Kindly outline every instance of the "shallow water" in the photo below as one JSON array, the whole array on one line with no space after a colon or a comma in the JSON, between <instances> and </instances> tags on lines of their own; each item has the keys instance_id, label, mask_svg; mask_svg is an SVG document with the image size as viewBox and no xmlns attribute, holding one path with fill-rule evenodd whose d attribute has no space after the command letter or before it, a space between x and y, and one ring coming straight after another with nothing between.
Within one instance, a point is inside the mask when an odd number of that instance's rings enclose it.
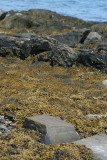
<instances>
[{"instance_id":1,"label":"shallow water","mask_svg":"<svg viewBox=\"0 0 107 160\"><path fill-rule=\"evenodd\" d=\"M61 14L63 15L67 15L80 18L84 20L98 21L103 22L107 22L107 0L87 0L89 1L83 0L0 0L0 9L7 10L7 11L12 10L16 10L18 11L32 9L47 9L52 11L56 11L56 12Z\"/></svg>"}]
</instances>

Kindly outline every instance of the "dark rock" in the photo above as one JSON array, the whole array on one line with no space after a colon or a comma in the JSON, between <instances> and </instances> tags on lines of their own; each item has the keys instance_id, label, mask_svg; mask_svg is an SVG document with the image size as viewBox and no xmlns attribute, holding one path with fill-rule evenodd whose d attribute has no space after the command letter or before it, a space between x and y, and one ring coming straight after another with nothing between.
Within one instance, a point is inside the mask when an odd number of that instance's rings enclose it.
<instances>
[{"instance_id":1,"label":"dark rock","mask_svg":"<svg viewBox=\"0 0 107 160\"><path fill-rule=\"evenodd\" d=\"M85 44L89 43L94 42L101 39L102 36L100 35L96 32L90 32L84 42Z\"/></svg>"},{"instance_id":2,"label":"dark rock","mask_svg":"<svg viewBox=\"0 0 107 160\"><path fill-rule=\"evenodd\" d=\"M0 9L0 20L4 19L7 13L6 11Z\"/></svg>"},{"instance_id":3,"label":"dark rock","mask_svg":"<svg viewBox=\"0 0 107 160\"><path fill-rule=\"evenodd\" d=\"M99 51L103 50L107 52L107 41L103 42L97 42L98 46L98 51Z\"/></svg>"},{"instance_id":4,"label":"dark rock","mask_svg":"<svg viewBox=\"0 0 107 160\"><path fill-rule=\"evenodd\" d=\"M7 119L11 121L15 121L13 119L13 115L9 114L5 114L7 115L4 115L4 119Z\"/></svg>"},{"instance_id":5,"label":"dark rock","mask_svg":"<svg viewBox=\"0 0 107 160\"><path fill-rule=\"evenodd\" d=\"M68 45L70 47L75 47L75 45L79 43L83 43L84 41L87 37L90 32L90 30L88 29L79 29L81 30L76 30L64 33L54 35L50 35L51 38L55 38L57 40L61 43Z\"/></svg>"},{"instance_id":6,"label":"dark rock","mask_svg":"<svg viewBox=\"0 0 107 160\"><path fill-rule=\"evenodd\" d=\"M107 54L106 53L102 53L95 51L91 51L93 52L83 52L80 54L79 55L78 62L86 66L92 66L100 70L105 72L106 74L107 72Z\"/></svg>"},{"instance_id":7,"label":"dark rock","mask_svg":"<svg viewBox=\"0 0 107 160\"><path fill-rule=\"evenodd\" d=\"M52 66L57 65L65 67L70 67L75 63L78 58L79 54L71 48L65 45L59 45L56 47L51 51L45 54L39 56L38 59L40 61L48 61L50 62Z\"/></svg>"},{"instance_id":8,"label":"dark rock","mask_svg":"<svg viewBox=\"0 0 107 160\"><path fill-rule=\"evenodd\" d=\"M102 38L103 40L107 40L107 33L103 34Z\"/></svg>"},{"instance_id":9,"label":"dark rock","mask_svg":"<svg viewBox=\"0 0 107 160\"><path fill-rule=\"evenodd\" d=\"M26 58L31 54L33 55L34 54L38 54L42 52L51 50L57 43L58 42L54 39L46 37L45 38L41 37L37 37L29 39L29 38L22 38L7 36L0 36L0 56L4 56L9 55L13 56L14 55L24 60ZM31 35L27 35L26 37L30 36ZM23 35L23 34L21 35L22 37ZM24 36L25 37L25 34Z\"/></svg>"}]
</instances>

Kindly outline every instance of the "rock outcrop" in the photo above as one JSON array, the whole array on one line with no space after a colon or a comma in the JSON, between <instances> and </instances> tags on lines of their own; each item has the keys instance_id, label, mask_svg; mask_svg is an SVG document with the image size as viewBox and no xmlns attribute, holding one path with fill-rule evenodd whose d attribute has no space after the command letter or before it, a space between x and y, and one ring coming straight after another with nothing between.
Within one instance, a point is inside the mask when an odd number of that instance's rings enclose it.
<instances>
[{"instance_id":1,"label":"rock outcrop","mask_svg":"<svg viewBox=\"0 0 107 160\"><path fill-rule=\"evenodd\" d=\"M79 55L80 54L76 53L76 51L69 47L65 45L59 45L51 51L45 54L43 54L39 56L38 55L38 60L41 61L49 61L52 66L57 65L65 67L71 67L77 60Z\"/></svg>"},{"instance_id":2,"label":"rock outcrop","mask_svg":"<svg viewBox=\"0 0 107 160\"><path fill-rule=\"evenodd\" d=\"M91 26L96 23L91 22L87 22L79 19L77 18L67 16L63 16L54 12L48 10L38 9L33 9L31 10L18 12L14 11L9 11L4 17L3 14L0 22L0 30L6 32L10 33L17 32L17 33L22 32L22 33L26 31L27 32L33 32L39 35L44 35L61 33L73 30L74 26L76 29L81 28L86 28Z\"/></svg>"},{"instance_id":3,"label":"rock outcrop","mask_svg":"<svg viewBox=\"0 0 107 160\"><path fill-rule=\"evenodd\" d=\"M41 37L37 37L30 39L29 38L28 39L26 34L26 36L23 36L23 33L22 36L23 38L13 37L11 36L1 36L0 39L0 56L4 56L5 57L7 55L16 56L22 59L24 59L28 57L29 55L38 54L42 52L51 50L54 46L57 42L58 43L57 41L51 38L46 37L46 38ZM19 36L21 37L21 35ZM26 37L26 38L25 38L23 37Z\"/></svg>"}]
</instances>

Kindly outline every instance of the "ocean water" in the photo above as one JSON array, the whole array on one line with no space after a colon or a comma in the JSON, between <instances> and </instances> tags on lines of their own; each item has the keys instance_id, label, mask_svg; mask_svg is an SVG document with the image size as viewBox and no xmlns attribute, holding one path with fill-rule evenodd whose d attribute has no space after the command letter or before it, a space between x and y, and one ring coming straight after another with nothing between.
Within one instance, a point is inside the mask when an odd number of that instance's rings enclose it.
<instances>
[{"instance_id":1,"label":"ocean water","mask_svg":"<svg viewBox=\"0 0 107 160\"><path fill-rule=\"evenodd\" d=\"M54 11L63 15L71 16L73 17L77 17L84 20L90 21L107 22L107 0L0 0L0 9L8 11L11 10L19 11L23 10L36 9L47 9L53 11Z\"/></svg>"}]
</instances>

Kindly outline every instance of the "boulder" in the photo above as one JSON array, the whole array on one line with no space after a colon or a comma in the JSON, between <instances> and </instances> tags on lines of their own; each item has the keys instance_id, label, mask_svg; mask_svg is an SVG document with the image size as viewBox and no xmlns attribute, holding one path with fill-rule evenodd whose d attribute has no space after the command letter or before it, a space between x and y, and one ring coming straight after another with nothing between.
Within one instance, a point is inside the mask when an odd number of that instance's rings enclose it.
<instances>
[{"instance_id":1,"label":"boulder","mask_svg":"<svg viewBox=\"0 0 107 160\"><path fill-rule=\"evenodd\" d=\"M72 124L70 124L59 119L51 116L45 115L37 115L39 116L34 116L26 118L25 122L24 123L24 127L30 129L36 130L40 132L41 134L41 139L44 143L48 145L51 144L64 143L69 142L73 142L77 140L79 140L79 136L77 132L75 130Z\"/></svg>"},{"instance_id":2,"label":"boulder","mask_svg":"<svg viewBox=\"0 0 107 160\"><path fill-rule=\"evenodd\" d=\"M107 160L107 135L103 133L98 135L97 135L83 139L76 141L77 144L87 145L85 146L89 148L93 151L93 153L98 159L99 160Z\"/></svg>"},{"instance_id":3,"label":"boulder","mask_svg":"<svg viewBox=\"0 0 107 160\"><path fill-rule=\"evenodd\" d=\"M92 52L88 51L90 52L86 51L88 52L84 51L86 52L83 51L80 55L79 53L78 62L86 66L91 66L96 68L106 73L107 73L107 54L105 53L102 54L102 53L95 51L90 51Z\"/></svg>"},{"instance_id":4,"label":"boulder","mask_svg":"<svg viewBox=\"0 0 107 160\"><path fill-rule=\"evenodd\" d=\"M101 39L103 37L96 32L90 32L84 42L84 44L91 43Z\"/></svg>"},{"instance_id":5,"label":"boulder","mask_svg":"<svg viewBox=\"0 0 107 160\"><path fill-rule=\"evenodd\" d=\"M90 32L90 30L88 29L78 29L80 30L76 30L64 33L52 35L50 35L50 37L55 39L59 41L61 43L68 45L70 47L75 47L75 45L79 43L83 43L84 41L87 37Z\"/></svg>"},{"instance_id":6,"label":"boulder","mask_svg":"<svg viewBox=\"0 0 107 160\"><path fill-rule=\"evenodd\" d=\"M39 61L49 61L52 66L57 65L65 67L71 67L76 61L78 59L79 53L76 53L76 51L69 47L65 45L61 45L61 44L56 47L52 49L53 50L45 54L39 55L38 58Z\"/></svg>"},{"instance_id":7,"label":"boulder","mask_svg":"<svg viewBox=\"0 0 107 160\"><path fill-rule=\"evenodd\" d=\"M57 41L51 38L45 37L46 38L41 37L37 37L37 36L34 38L26 38L32 35L27 34L29 35L26 34L26 36L22 34L22 36L23 38L14 37L10 36L0 36L0 56L4 56L9 55L13 56L14 55L24 60L26 58L31 54L31 55L38 54L42 52L51 50L57 43Z\"/></svg>"}]
</instances>

